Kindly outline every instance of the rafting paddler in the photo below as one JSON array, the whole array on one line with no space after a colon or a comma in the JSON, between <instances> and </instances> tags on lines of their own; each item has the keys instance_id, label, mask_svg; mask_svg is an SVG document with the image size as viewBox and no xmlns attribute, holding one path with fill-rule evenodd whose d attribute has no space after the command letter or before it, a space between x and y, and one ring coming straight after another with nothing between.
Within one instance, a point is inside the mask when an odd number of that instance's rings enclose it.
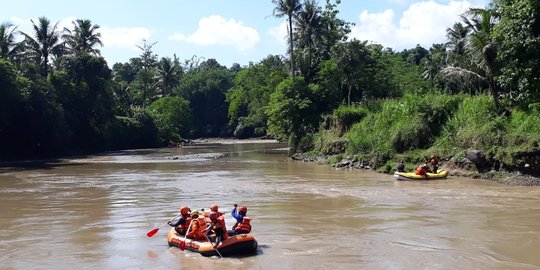
<instances>
[{"instance_id":1,"label":"rafting paddler","mask_svg":"<svg viewBox=\"0 0 540 270\"><path fill-rule=\"evenodd\" d=\"M217 204L212 204L210 207L211 214L213 212L214 212L218 214L218 218L219 217L224 215L224 213L218 211L219 207Z\"/></svg>"},{"instance_id":2,"label":"rafting paddler","mask_svg":"<svg viewBox=\"0 0 540 270\"><path fill-rule=\"evenodd\" d=\"M212 212L208 215L211 221L211 227L209 227L208 233L210 234L214 234L215 236L215 245L217 246L222 240L226 240L228 238L227 229L226 231L225 223L220 220L220 217L217 212Z\"/></svg>"},{"instance_id":3,"label":"rafting paddler","mask_svg":"<svg viewBox=\"0 0 540 270\"><path fill-rule=\"evenodd\" d=\"M199 211L195 210L191 212L191 227L189 231L186 235L187 238L191 238L198 241L204 241L206 240L205 231L207 226L206 225L206 219L203 215L199 217Z\"/></svg>"},{"instance_id":4,"label":"rafting paddler","mask_svg":"<svg viewBox=\"0 0 540 270\"><path fill-rule=\"evenodd\" d=\"M237 209L238 204L234 204L234 208L231 213L231 214L236 220L237 221L232 228L233 235L234 234L246 234L251 232L251 223L250 225L251 218L250 218L246 216L247 212L247 208L246 206L242 206ZM231 231L228 232L231 233Z\"/></svg>"},{"instance_id":5,"label":"rafting paddler","mask_svg":"<svg viewBox=\"0 0 540 270\"><path fill-rule=\"evenodd\" d=\"M428 163L430 166L430 172L433 173L437 173L438 169L438 164L439 166L438 159L435 155L431 155L430 159L429 159Z\"/></svg>"},{"instance_id":6,"label":"rafting paddler","mask_svg":"<svg viewBox=\"0 0 540 270\"><path fill-rule=\"evenodd\" d=\"M426 178L428 177L427 172L428 168L427 164L422 164L416 169L415 173L416 175L420 175L426 177Z\"/></svg>"},{"instance_id":7,"label":"rafting paddler","mask_svg":"<svg viewBox=\"0 0 540 270\"><path fill-rule=\"evenodd\" d=\"M190 214L191 209L187 206L182 206L179 210L181 214L181 215L180 219L176 222L174 224L171 220L167 224L175 228L176 232L180 235L185 235L191 221Z\"/></svg>"}]
</instances>

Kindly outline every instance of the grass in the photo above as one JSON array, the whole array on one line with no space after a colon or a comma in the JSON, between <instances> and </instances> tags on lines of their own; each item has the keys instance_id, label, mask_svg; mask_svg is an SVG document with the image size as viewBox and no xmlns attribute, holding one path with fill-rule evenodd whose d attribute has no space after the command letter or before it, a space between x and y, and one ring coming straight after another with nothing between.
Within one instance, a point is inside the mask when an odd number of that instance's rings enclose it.
<instances>
[{"instance_id":1,"label":"grass","mask_svg":"<svg viewBox=\"0 0 540 270\"><path fill-rule=\"evenodd\" d=\"M366 161L386 172L390 166L393 169L399 160L404 160L410 170L431 155L447 158L463 156L467 149L484 150L490 159L496 159L506 164L514 164L521 161L517 160L518 153L538 149L540 145L540 108L517 109L507 114L497 114L489 95L457 95L435 94L422 96L410 94L398 100L384 100L362 105L341 107L332 114L352 126L343 136L346 141L346 151L342 156L356 156L361 160ZM335 141L341 138L330 128L320 130L314 137L316 149L325 149L330 141ZM340 155L332 158L332 163L339 161ZM357 121L353 125L350 121Z\"/></svg>"}]
</instances>

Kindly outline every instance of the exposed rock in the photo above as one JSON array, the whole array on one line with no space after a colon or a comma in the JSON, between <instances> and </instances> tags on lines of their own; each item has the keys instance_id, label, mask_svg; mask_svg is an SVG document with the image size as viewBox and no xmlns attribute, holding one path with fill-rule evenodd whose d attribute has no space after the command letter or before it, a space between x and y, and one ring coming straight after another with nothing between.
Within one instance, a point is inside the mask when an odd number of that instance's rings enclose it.
<instances>
[{"instance_id":1,"label":"exposed rock","mask_svg":"<svg viewBox=\"0 0 540 270\"><path fill-rule=\"evenodd\" d=\"M498 181L504 184L517 186L539 186L540 184L540 178L529 175L525 175L520 173L516 174L512 174Z\"/></svg>"},{"instance_id":2,"label":"exposed rock","mask_svg":"<svg viewBox=\"0 0 540 270\"><path fill-rule=\"evenodd\" d=\"M492 164L487 160L486 155L483 151L479 150L468 150L466 154L466 158L474 164L479 172L485 172L489 171L492 167Z\"/></svg>"}]
</instances>

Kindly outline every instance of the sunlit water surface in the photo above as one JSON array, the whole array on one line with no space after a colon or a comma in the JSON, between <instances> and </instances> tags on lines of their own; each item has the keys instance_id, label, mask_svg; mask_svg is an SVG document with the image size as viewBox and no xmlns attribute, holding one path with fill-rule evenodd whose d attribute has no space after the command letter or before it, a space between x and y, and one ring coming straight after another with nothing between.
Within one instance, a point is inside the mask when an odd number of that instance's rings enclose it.
<instances>
[{"instance_id":1,"label":"sunlit water surface","mask_svg":"<svg viewBox=\"0 0 540 270\"><path fill-rule=\"evenodd\" d=\"M199 145L176 148L116 152L93 156L54 161L27 163L22 166L0 168L0 269L325 269L540 269L540 189L536 187L510 187L485 181L450 177L446 180L426 182L397 182L392 176L364 171L337 170L331 167L289 160L283 144L230 144L226 145ZM229 213L234 203L246 204L253 219L253 232L260 245L257 255L243 258L210 258L168 247L166 237L169 226L163 227L155 236L148 238L145 234L175 216L180 205L189 205L192 209L207 208L213 203L219 204L221 210ZM233 218L227 213L226 218L228 228L233 224Z\"/></svg>"}]
</instances>

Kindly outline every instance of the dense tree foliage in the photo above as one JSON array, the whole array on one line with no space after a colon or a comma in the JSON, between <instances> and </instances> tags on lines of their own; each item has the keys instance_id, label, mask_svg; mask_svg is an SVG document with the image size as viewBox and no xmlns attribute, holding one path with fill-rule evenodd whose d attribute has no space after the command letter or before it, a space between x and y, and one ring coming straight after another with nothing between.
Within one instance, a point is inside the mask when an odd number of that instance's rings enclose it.
<instances>
[{"instance_id":1,"label":"dense tree foliage","mask_svg":"<svg viewBox=\"0 0 540 270\"><path fill-rule=\"evenodd\" d=\"M160 133L161 140L163 141L172 143L180 141L181 135L188 128L191 118L191 114L188 101L180 97L162 97L152 103L148 108L149 114L154 118Z\"/></svg>"},{"instance_id":2,"label":"dense tree foliage","mask_svg":"<svg viewBox=\"0 0 540 270\"><path fill-rule=\"evenodd\" d=\"M17 27L7 22L0 25L0 144L3 157L48 155L107 149L162 146L187 138L233 136L240 138L267 136L291 143L291 152L309 151L323 120L332 119L346 131L350 128L351 149L365 153L369 147L385 153L427 147L441 141L433 137L442 133L441 128L463 93L491 97L495 117L504 117L518 106L522 110L519 119L537 119L523 114L537 110L540 94L539 64L540 36L539 4L534 1L498 0L484 9L471 9L447 29L447 42L426 48L419 46L397 52L383 46L349 38L351 24L339 18L339 1L326 0L324 7L314 0L274 0L273 15L287 20L289 48L284 56L272 55L246 66L235 64L228 68L214 59L195 56L182 61L175 56L158 56L153 50L157 43L144 40L138 46L142 52L125 63L114 63L111 70L100 54L101 40L100 27L87 19L73 20L71 29L60 30L44 16L33 22L33 33L16 32ZM384 114L396 111L414 114L411 119L404 117L398 121L423 128L421 132L401 130L394 133L371 129L393 125L393 118ZM412 111L402 107L400 102L421 107ZM424 106L412 97L431 100ZM352 127L355 121L363 123L363 127ZM380 135L366 136L365 131ZM378 111L384 115L369 115Z\"/></svg>"},{"instance_id":3,"label":"dense tree foliage","mask_svg":"<svg viewBox=\"0 0 540 270\"><path fill-rule=\"evenodd\" d=\"M265 136L267 133L266 125L268 118L264 108L268 103L270 99L270 95L275 91L277 85L287 76L285 64L279 56L274 56L270 55L259 63L248 67L240 71L236 74L232 88L227 92L226 96L228 104L229 127L233 130L234 137L243 138L261 136Z\"/></svg>"},{"instance_id":4,"label":"dense tree foliage","mask_svg":"<svg viewBox=\"0 0 540 270\"><path fill-rule=\"evenodd\" d=\"M530 102L538 102L540 99L540 59L539 55L540 49L540 1L516 1L500 0L497 5L499 14L501 14L501 19L499 24L495 28L494 34L495 38L499 44L500 54L498 55L500 62L505 64L501 69L501 74L499 78L501 85L506 88L507 92L506 96L511 102L526 104Z\"/></svg>"}]
</instances>

